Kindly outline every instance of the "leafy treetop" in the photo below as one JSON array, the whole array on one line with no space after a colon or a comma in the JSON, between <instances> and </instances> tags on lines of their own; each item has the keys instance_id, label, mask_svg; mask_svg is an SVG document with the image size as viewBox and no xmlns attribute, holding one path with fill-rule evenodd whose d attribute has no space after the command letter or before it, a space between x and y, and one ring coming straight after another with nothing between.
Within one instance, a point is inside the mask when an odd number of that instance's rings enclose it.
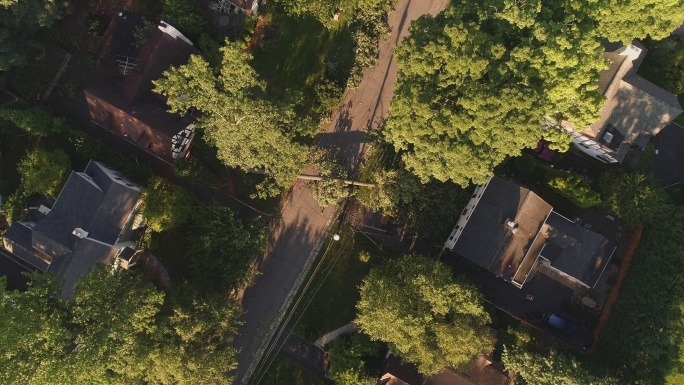
<instances>
[{"instance_id":1,"label":"leafy treetop","mask_svg":"<svg viewBox=\"0 0 684 385\"><path fill-rule=\"evenodd\" d=\"M422 256L412 255L388 262L371 270L360 287L361 298L357 305L357 323L362 331L373 339L388 343L394 352L407 361L416 364L419 371L428 376L439 372L446 367L462 368L478 356L492 349L491 335L487 325L490 321L489 314L483 309L481 296L473 286L460 278L454 279L450 270L438 261Z\"/></svg>"},{"instance_id":2,"label":"leafy treetop","mask_svg":"<svg viewBox=\"0 0 684 385\"><path fill-rule=\"evenodd\" d=\"M310 122L299 120L294 111L293 100L271 101L265 96L265 84L257 78L255 71L249 64L251 55L242 51L236 43L230 43L222 48L223 60L221 69L216 73L202 56L193 55L188 64L165 71L165 77L154 82L155 91L167 97L171 112L185 113L193 106L203 112L198 124L206 140L217 148L217 157L227 166L247 169L263 169L270 178L280 186L286 186L295 178L306 157L306 147L298 143L296 139L313 134Z\"/></svg>"}]
</instances>

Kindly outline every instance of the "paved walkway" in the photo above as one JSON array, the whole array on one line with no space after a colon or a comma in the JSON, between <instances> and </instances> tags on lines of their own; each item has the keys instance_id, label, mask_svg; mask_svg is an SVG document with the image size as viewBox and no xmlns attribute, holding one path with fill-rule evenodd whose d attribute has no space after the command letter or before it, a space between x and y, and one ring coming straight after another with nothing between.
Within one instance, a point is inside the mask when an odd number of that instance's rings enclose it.
<instances>
[{"instance_id":1,"label":"paved walkway","mask_svg":"<svg viewBox=\"0 0 684 385\"><path fill-rule=\"evenodd\" d=\"M329 343L338 337L342 335L350 334L355 332L358 330L358 326L353 322L347 324L326 334L315 341L315 345L322 349Z\"/></svg>"},{"instance_id":2,"label":"paved walkway","mask_svg":"<svg viewBox=\"0 0 684 385\"><path fill-rule=\"evenodd\" d=\"M245 291L242 302L245 313L241 319L243 323L232 344L242 350L238 356L238 367L235 373L235 384L245 384L253 373L276 329L292 301L316 256L331 224L336 217L336 207L332 206L322 210L313 199L305 181L297 181L282 207L282 215L268 241L268 249L258 266L259 274L252 285ZM353 171L359 163L365 144L365 131L370 128L377 128L378 123L387 116L398 69L392 54L392 47L408 34L408 28L411 21L426 13L436 14L446 6L449 0L400 0L388 20L393 32L391 38L380 46L378 66L366 72L359 88L346 94L341 107L318 144L324 148L337 148L345 155Z\"/></svg>"}]
</instances>

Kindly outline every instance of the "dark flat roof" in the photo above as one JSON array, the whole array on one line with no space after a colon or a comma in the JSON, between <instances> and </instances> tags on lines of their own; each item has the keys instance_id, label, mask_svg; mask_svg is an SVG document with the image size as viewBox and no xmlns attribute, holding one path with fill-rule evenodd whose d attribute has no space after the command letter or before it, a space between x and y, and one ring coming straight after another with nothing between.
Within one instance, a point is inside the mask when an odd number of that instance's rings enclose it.
<instances>
[{"instance_id":1,"label":"dark flat roof","mask_svg":"<svg viewBox=\"0 0 684 385\"><path fill-rule=\"evenodd\" d=\"M497 177L492 177L453 248L453 251L495 274L510 278L514 275L524 257L534 240L548 214L552 211L552 207L533 192L513 182ZM517 230L513 231L505 224L509 219L517 224Z\"/></svg>"},{"instance_id":2,"label":"dark flat roof","mask_svg":"<svg viewBox=\"0 0 684 385\"><path fill-rule=\"evenodd\" d=\"M615 246L603 236L574 223L554 212L547 219L542 231L548 241L539 255L549 260L552 267L564 273L569 275L591 287L595 285L615 250Z\"/></svg>"}]
</instances>

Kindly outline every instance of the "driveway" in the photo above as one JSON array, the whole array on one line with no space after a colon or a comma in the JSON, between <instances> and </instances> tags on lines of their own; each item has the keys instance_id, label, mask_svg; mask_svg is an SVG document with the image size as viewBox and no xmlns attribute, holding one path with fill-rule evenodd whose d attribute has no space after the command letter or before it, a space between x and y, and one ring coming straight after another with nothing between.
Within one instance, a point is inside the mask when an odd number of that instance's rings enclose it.
<instances>
[{"instance_id":1,"label":"driveway","mask_svg":"<svg viewBox=\"0 0 684 385\"><path fill-rule=\"evenodd\" d=\"M306 181L298 181L284 203L282 209L282 217L277 223L269 238L267 251L258 264L259 274L251 286L245 290L242 303L245 312L241 320L243 324L233 342L241 351L238 357L238 367L235 373L235 384L244 384L248 382L282 318L292 301L316 256L337 213L337 207L333 206L321 210L312 197ZM400 0L388 20L392 30L392 36L380 46L378 65L366 72L358 89L346 93L339 110L319 142L320 147L339 149L345 156L353 173L358 165L364 151L365 141L364 131L377 128L381 120L387 117L389 105L397 75L397 67L392 54L392 47L407 35L410 22L424 14L436 14L446 6L449 0Z\"/></svg>"},{"instance_id":2,"label":"driveway","mask_svg":"<svg viewBox=\"0 0 684 385\"><path fill-rule=\"evenodd\" d=\"M670 185L674 183L684 181L684 128L672 122L662 130L659 135L651 138L651 142L659 152L649 170L652 173L666 186Z\"/></svg>"}]
</instances>

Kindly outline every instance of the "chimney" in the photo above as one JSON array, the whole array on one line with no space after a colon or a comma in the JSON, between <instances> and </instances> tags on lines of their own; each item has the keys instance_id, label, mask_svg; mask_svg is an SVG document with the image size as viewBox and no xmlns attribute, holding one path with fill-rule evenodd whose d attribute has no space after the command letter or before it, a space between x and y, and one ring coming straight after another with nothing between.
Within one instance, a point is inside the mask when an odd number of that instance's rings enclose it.
<instances>
[{"instance_id":1,"label":"chimney","mask_svg":"<svg viewBox=\"0 0 684 385\"><path fill-rule=\"evenodd\" d=\"M514 229L518 226L517 225L514 221L508 220L506 223L506 224L509 228Z\"/></svg>"},{"instance_id":2,"label":"chimney","mask_svg":"<svg viewBox=\"0 0 684 385\"><path fill-rule=\"evenodd\" d=\"M89 233L81 228L75 228L72 233L75 236L81 239L83 239L87 237Z\"/></svg>"}]
</instances>

